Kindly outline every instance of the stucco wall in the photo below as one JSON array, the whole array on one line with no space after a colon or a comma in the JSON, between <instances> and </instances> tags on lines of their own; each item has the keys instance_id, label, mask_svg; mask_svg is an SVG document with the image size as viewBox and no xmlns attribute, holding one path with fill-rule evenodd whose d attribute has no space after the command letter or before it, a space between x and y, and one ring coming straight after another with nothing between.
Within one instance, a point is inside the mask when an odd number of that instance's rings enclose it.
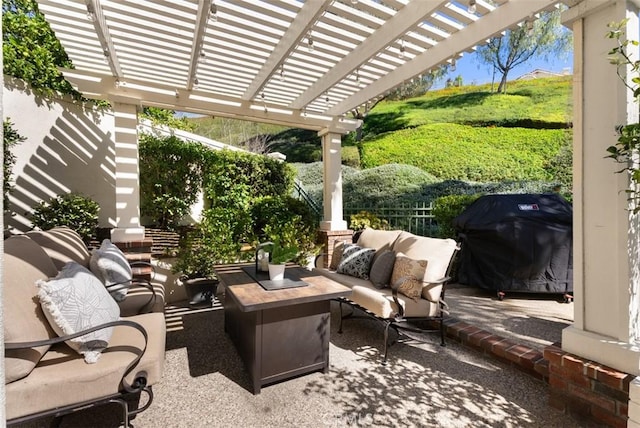
<instances>
[{"instance_id":1,"label":"stucco wall","mask_svg":"<svg viewBox=\"0 0 640 428\"><path fill-rule=\"evenodd\" d=\"M114 118L110 112L103 112L67 99L46 99L35 95L20 81L4 76L3 101L3 119L9 118L17 132L27 139L12 150L18 159L12 171L15 187L10 200L10 208L14 213L11 217L5 215L5 226L10 232L27 231L32 227L27 215L37 203L62 193L79 192L92 198L100 204L99 227L115 227L115 165L113 136Z\"/></svg>"}]
</instances>

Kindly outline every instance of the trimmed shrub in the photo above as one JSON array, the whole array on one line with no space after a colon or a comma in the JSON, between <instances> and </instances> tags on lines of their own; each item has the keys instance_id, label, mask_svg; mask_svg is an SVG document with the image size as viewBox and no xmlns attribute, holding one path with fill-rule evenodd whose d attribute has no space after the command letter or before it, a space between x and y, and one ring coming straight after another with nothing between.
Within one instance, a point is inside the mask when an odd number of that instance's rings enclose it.
<instances>
[{"instance_id":1,"label":"trimmed shrub","mask_svg":"<svg viewBox=\"0 0 640 428\"><path fill-rule=\"evenodd\" d=\"M371 168L384 164L396 162L413 165L441 179L449 179L485 182L508 180L552 180L552 176L546 168L548 159L554 158L565 143L566 138L564 130L544 130L517 128L482 128L453 124L434 124L394 132L363 143L362 148L361 162L364 168Z\"/></svg>"},{"instance_id":2,"label":"trimmed shrub","mask_svg":"<svg viewBox=\"0 0 640 428\"><path fill-rule=\"evenodd\" d=\"M168 229L175 229L197 201L198 195L202 187L202 167L207 149L199 144L186 142L174 136L164 137L158 137L144 133L140 139L140 194L141 214L143 218L149 218L147 225Z\"/></svg>"},{"instance_id":3,"label":"trimmed shrub","mask_svg":"<svg viewBox=\"0 0 640 428\"><path fill-rule=\"evenodd\" d=\"M42 230L47 230L57 226L66 226L74 230L87 242L96 235L96 230L98 223L99 204L90 198L86 196L76 193L62 194L46 202L42 202L37 205L31 215L31 220L34 226Z\"/></svg>"},{"instance_id":4,"label":"trimmed shrub","mask_svg":"<svg viewBox=\"0 0 640 428\"><path fill-rule=\"evenodd\" d=\"M236 151L223 150L219 151L208 151L205 158L204 175L204 193L212 207L221 207L248 210L254 199L266 196L283 195L289 195L293 188L295 170L288 164L269 157Z\"/></svg>"},{"instance_id":5,"label":"trimmed shrub","mask_svg":"<svg viewBox=\"0 0 640 428\"><path fill-rule=\"evenodd\" d=\"M381 230L389 230L389 224L387 220L383 219L372 213L365 211L361 211L358 213L350 216L349 227L355 231L360 231L369 228Z\"/></svg>"},{"instance_id":6,"label":"trimmed shrub","mask_svg":"<svg viewBox=\"0 0 640 428\"><path fill-rule=\"evenodd\" d=\"M295 261L304 265L307 257L315 253L317 230L318 225L313 213L307 205L302 201L289 196L280 197L268 196L255 201L251 209L251 215L253 227L253 233L251 241L256 243L269 241L274 242L279 241L283 247L296 246L300 251Z\"/></svg>"},{"instance_id":7,"label":"trimmed shrub","mask_svg":"<svg viewBox=\"0 0 640 428\"><path fill-rule=\"evenodd\" d=\"M453 219L463 212L467 207L481 196L481 194L474 194L472 195L450 195L437 198L433 203L433 208L432 213L434 216L438 226L438 237L457 239L457 234L453 225Z\"/></svg>"}]
</instances>

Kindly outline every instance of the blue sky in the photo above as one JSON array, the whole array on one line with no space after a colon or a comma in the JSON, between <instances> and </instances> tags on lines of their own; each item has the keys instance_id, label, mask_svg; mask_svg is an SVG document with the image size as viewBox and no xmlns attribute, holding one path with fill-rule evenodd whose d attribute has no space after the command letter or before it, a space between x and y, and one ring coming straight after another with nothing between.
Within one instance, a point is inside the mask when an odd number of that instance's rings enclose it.
<instances>
[{"instance_id":1,"label":"blue sky","mask_svg":"<svg viewBox=\"0 0 640 428\"><path fill-rule=\"evenodd\" d=\"M444 86L444 81L449 77L453 79L460 75L462 76L464 85L489 83L493 82L492 81L493 68L477 59L475 54L466 54L456 62L456 70L448 73L446 77L433 88L440 88ZM514 80L518 77L526 73L536 69L541 69L557 73L562 73L566 68L571 74L573 69L572 56L570 52L563 58L553 58L548 61L538 58L534 58L527 62L516 67L509 72L508 80ZM495 80L497 86L501 76L496 71Z\"/></svg>"}]
</instances>

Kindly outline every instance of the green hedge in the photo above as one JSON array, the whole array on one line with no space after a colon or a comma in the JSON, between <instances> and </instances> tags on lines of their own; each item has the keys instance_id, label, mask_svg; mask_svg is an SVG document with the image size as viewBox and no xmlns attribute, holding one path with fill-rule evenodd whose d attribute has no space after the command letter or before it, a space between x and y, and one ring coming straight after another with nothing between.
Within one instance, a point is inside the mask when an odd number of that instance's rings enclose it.
<instances>
[{"instance_id":1,"label":"green hedge","mask_svg":"<svg viewBox=\"0 0 640 428\"><path fill-rule=\"evenodd\" d=\"M566 133L562 130L546 130L515 128L482 128L453 124L432 124L390 133L363 143L361 160L363 167L370 168L389 163L404 163L415 166L443 180L450 179L485 182L509 180L553 180L553 175L550 169L549 160L556 157L566 141Z\"/></svg>"},{"instance_id":2,"label":"green hedge","mask_svg":"<svg viewBox=\"0 0 640 428\"><path fill-rule=\"evenodd\" d=\"M202 187L202 169L207 151L201 144L185 142L175 136L158 137L144 133L140 138L139 154L140 158L140 200L142 217L148 219L145 225L151 225L159 227L172 229L176 228L183 217L188 214L192 205L196 203L198 194Z\"/></svg>"}]
</instances>

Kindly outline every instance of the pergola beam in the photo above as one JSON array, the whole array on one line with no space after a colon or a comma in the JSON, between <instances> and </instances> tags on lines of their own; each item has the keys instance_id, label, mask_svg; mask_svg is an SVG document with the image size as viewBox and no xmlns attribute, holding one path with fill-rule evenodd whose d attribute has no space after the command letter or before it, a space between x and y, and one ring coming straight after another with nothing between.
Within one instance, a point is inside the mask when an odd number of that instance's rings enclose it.
<instances>
[{"instance_id":1,"label":"pergola beam","mask_svg":"<svg viewBox=\"0 0 640 428\"><path fill-rule=\"evenodd\" d=\"M558 2L554 0L529 0L525 2L517 2L511 1L488 14L481 19L471 24L399 67L393 72L375 81L364 91L357 92L342 102L328 109L327 113L331 115L349 111L365 103L372 98L372 94L382 94L392 89L416 76L441 64L453 57L476 46L479 40L485 40L518 23L530 16L552 7Z\"/></svg>"},{"instance_id":2,"label":"pergola beam","mask_svg":"<svg viewBox=\"0 0 640 428\"><path fill-rule=\"evenodd\" d=\"M209 18L212 0L199 0L198 10L196 20L196 28L195 30L190 59L189 69L186 88L190 91L193 87L197 78L196 74L197 72L198 63L200 60L200 53L202 52L205 33L206 32L207 22Z\"/></svg>"},{"instance_id":3,"label":"pergola beam","mask_svg":"<svg viewBox=\"0 0 640 428\"><path fill-rule=\"evenodd\" d=\"M297 15L295 20L282 37L260 71L249 86L242 97L245 100L250 100L256 97L265 84L284 62L291 53L314 25L317 20L324 12L331 0L308 0Z\"/></svg>"},{"instance_id":4,"label":"pergola beam","mask_svg":"<svg viewBox=\"0 0 640 428\"><path fill-rule=\"evenodd\" d=\"M116 50L111 37L109 31L101 5L99 0L85 0L87 8L87 14L92 17L93 24L97 35L103 50L104 55L108 63L113 75L119 78L123 77L123 73L118 60Z\"/></svg>"},{"instance_id":5,"label":"pergola beam","mask_svg":"<svg viewBox=\"0 0 640 428\"><path fill-rule=\"evenodd\" d=\"M341 81L364 63L377 54L383 48L400 38L409 30L440 7L446 1L438 0L423 0L409 3L395 15L386 22L384 26L362 42L359 46L347 55L320 80L315 83L289 106L295 109L301 109L324 93L333 86Z\"/></svg>"},{"instance_id":6,"label":"pergola beam","mask_svg":"<svg viewBox=\"0 0 640 428\"><path fill-rule=\"evenodd\" d=\"M211 94L205 91L175 89L170 86L161 86L156 84L152 87L145 82L133 79L120 80L112 76L69 69L60 69L65 77L81 92L89 96L114 102L144 106L150 106L203 114L274 124L297 128L343 134L356 130L361 121L332 116L307 114L300 110L286 109L279 106L240 100L231 97Z\"/></svg>"}]
</instances>

